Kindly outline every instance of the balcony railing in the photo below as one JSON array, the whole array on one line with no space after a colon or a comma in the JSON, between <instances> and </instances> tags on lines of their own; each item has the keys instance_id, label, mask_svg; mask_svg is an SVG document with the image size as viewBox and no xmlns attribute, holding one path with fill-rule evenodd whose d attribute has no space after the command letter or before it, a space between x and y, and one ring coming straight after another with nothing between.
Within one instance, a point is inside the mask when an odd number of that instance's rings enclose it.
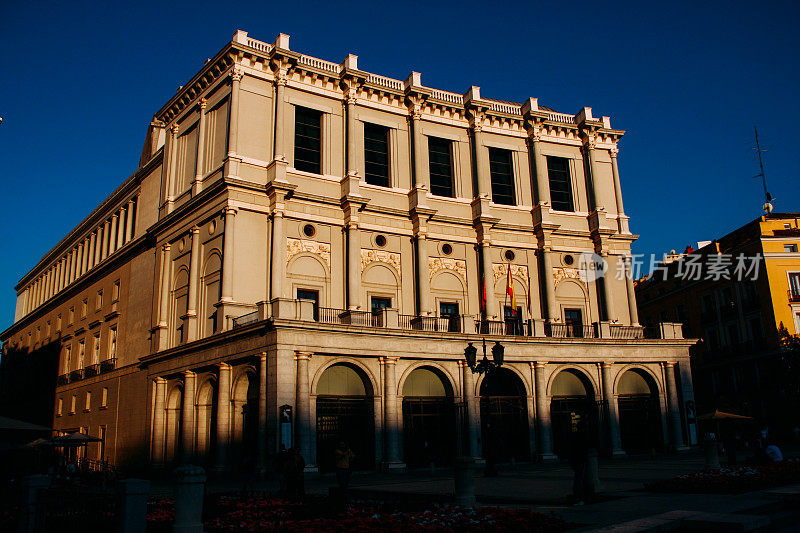
<instances>
[{"instance_id":1,"label":"balcony railing","mask_svg":"<svg viewBox=\"0 0 800 533\"><path fill-rule=\"evenodd\" d=\"M545 330L546 335L550 337L571 338L596 338L596 333L593 325L567 324L553 324L551 323L546 325Z\"/></svg>"},{"instance_id":2,"label":"balcony railing","mask_svg":"<svg viewBox=\"0 0 800 533\"><path fill-rule=\"evenodd\" d=\"M100 362L100 372L103 373L110 372L116 368L117 358L113 357Z\"/></svg>"},{"instance_id":3,"label":"balcony railing","mask_svg":"<svg viewBox=\"0 0 800 533\"><path fill-rule=\"evenodd\" d=\"M98 362L97 364L93 364L88 366L84 368L84 377L88 378L91 377L98 375L100 372L100 365Z\"/></svg>"},{"instance_id":4,"label":"balcony railing","mask_svg":"<svg viewBox=\"0 0 800 533\"><path fill-rule=\"evenodd\" d=\"M79 380L83 379L84 375L84 370L82 369L78 369L70 372L69 377L70 382L78 381Z\"/></svg>"},{"instance_id":5,"label":"balcony railing","mask_svg":"<svg viewBox=\"0 0 800 533\"><path fill-rule=\"evenodd\" d=\"M68 373L66 374L62 374L58 376L57 381L57 385L65 385L69 383L70 381L70 377Z\"/></svg>"},{"instance_id":6,"label":"balcony railing","mask_svg":"<svg viewBox=\"0 0 800 533\"><path fill-rule=\"evenodd\" d=\"M610 328L611 338L616 339L640 339L645 338L645 332L644 327L640 326L611 325Z\"/></svg>"},{"instance_id":7,"label":"balcony railing","mask_svg":"<svg viewBox=\"0 0 800 533\"><path fill-rule=\"evenodd\" d=\"M258 321L259 314L258 310L238 317L233 318L233 328L242 327L246 325L254 323Z\"/></svg>"}]
</instances>

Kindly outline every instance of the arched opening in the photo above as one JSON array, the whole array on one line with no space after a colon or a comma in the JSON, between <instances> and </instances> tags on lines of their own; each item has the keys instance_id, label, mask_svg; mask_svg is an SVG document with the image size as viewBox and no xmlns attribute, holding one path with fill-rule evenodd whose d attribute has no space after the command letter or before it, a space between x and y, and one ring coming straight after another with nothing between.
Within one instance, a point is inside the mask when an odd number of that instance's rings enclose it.
<instances>
[{"instance_id":1,"label":"arched opening","mask_svg":"<svg viewBox=\"0 0 800 533\"><path fill-rule=\"evenodd\" d=\"M221 281L221 262L219 253L213 253L207 258L201 283L202 291L200 302L201 308L201 313L199 324L202 337L209 336L217 332L217 309L216 305L220 299Z\"/></svg>"},{"instance_id":2,"label":"arched opening","mask_svg":"<svg viewBox=\"0 0 800 533\"><path fill-rule=\"evenodd\" d=\"M527 396L524 384L517 374L507 368L497 368L485 376L480 388L480 398L483 451L485 459L495 461L526 460L530 458L530 447L527 408Z\"/></svg>"},{"instance_id":3,"label":"arched opening","mask_svg":"<svg viewBox=\"0 0 800 533\"><path fill-rule=\"evenodd\" d=\"M183 394L182 389L178 387L174 387L171 391L168 398L166 410L165 458L167 463L177 460L180 449L181 421L181 410Z\"/></svg>"},{"instance_id":4,"label":"arched opening","mask_svg":"<svg viewBox=\"0 0 800 533\"><path fill-rule=\"evenodd\" d=\"M258 401L259 395L258 382L252 373L244 373L237 380L233 390L232 399L233 420L232 433L232 446L233 456L242 460L254 457L257 452L258 412Z\"/></svg>"},{"instance_id":5,"label":"arched opening","mask_svg":"<svg viewBox=\"0 0 800 533\"><path fill-rule=\"evenodd\" d=\"M214 458L214 452L216 440L216 432L217 406L215 401L217 394L215 382L208 380L200 387L197 399L197 432L196 437L197 459L200 464L210 464Z\"/></svg>"},{"instance_id":6,"label":"arched opening","mask_svg":"<svg viewBox=\"0 0 800 533\"><path fill-rule=\"evenodd\" d=\"M567 369L562 371L555 377L551 386L551 417L554 453L563 458L568 457L570 444L574 434L580 432L591 447L596 447L597 443L598 419L598 413L594 399L594 390L588 378L577 370Z\"/></svg>"},{"instance_id":7,"label":"arched opening","mask_svg":"<svg viewBox=\"0 0 800 533\"><path fill-rule=\"evenodd\" d=\"M353 468L358 469L374 468L374 430L373 393L369 380L359 367L345 363L340 363L331 366L324 371L316 387L316 412L317 464L322 471L329 471L334 469L334 452L339 441L345 441L355 453Z\"/></svg>"},{"instance_id":8,"label":"arched opening","mask_svg":"<svg viewBox=\"0 0 800 533\"><path fill-rule=\"evenodd\" d=\"M430 367L420 367L412 371L407 377L403 386L403 424L405 460L409 466L427 466L433 463L439 465L451 464L455 450L455 420L453 392L446 377L437 369Z\"/></svg>"},{"instance_id":9,"label":"arched opening","mask_svg":"<svg viewBox=\"0 0 800 533\"><path fill-rule=\"evenodd\" d=\"M181 344L186 341L186 327L184 321L186 315L188 302L188 293L189 277L188 272L185 268L181 268L176 275L173 292L172 329L173 327L173 345Z\"/></svg>"},{"instance_id":10,"label":"arched opening","mask_svg":"<svg viewBox=\"0 0 800 533\"><path fill-rule=\"evenodd\" d=\"M661 436L661 414L657 385L650 375L640 369L631 369L622 374L617 385L617 396L619 414L620 434L622 447L628 454L639 453L661 448L664 442Z\"/></svg>"}]
</instances>

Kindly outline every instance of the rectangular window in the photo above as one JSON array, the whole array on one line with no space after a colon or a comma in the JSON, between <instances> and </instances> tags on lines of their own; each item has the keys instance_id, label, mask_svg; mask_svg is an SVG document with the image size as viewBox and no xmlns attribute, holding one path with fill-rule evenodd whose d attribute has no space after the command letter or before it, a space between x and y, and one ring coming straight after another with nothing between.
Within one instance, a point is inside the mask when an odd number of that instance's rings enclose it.
<instances>
[{"instance_id":1,"label":"rectangular window","mask_svg":"<svg viewBox=\"0 0 800 533\"><path fill-rule=\"evenodd\" d=\"M798 245L796 244L785 244L784 247L784 252L789 253L794 253L798 252Z\"/></svg>"},{"instance_id":2,"label":"rectangular window","mask_svg":"<svg viewBox=\"0 0 800 533\"><path fill-rule=\"evenodd\" d=\"M453 332L461 332L460 323L459 302L440 302L440 317L448 319L448 331Z\"/></svg>"},{"instance_id":3,"label":"rectangular window","mask_svg":"<svg viewBox=\"0 0 800 533\"><path fill-rule=\"evenodd\" d=\"M96 310L99 311L101 310L103 302L103 293L102 289L97 291L96 306Z\"/></svg>"},{"instance_id":4,"label":"rectangular window","mask_svg":"<svg viewBox=\"0 0 800 533\"><path fill-rule=\"evenodd\" d=\"M85 403L85 411L89 411L91 408L91 401L92 393L89 391L86 392Z\"/></svg>"},{"instance_id":5,"label":"rectangular window","mask_svg":"<svg viewBox=\"0 0 800 533\"><path fill-rule=\"evenodd\" d=\"M81 340L79 343L79 354L78 369L82 369L84 368L85 358L85 340Z\"/></svg>"},{"instance_id":6,"label":"rectangular window","mask_svg":"<svg viewBox=\"0 0 800 533\"><path fill-rule=\"evenodd\" d=\"M69 413L71 414L75 414L76 408L76 395L73 394L71 398L70 411Z\"/></svg>"},{"instance_id":7,"label":"rectangular window","mask_svg":"<svg viewBox=\"0 0 800 533\"><path fill-rule=\"evenodd\" d=\"M63 399L61 398L59 398L57 404L57 416L62 416L63 404Z\"/></svg>"},{"instance_id":8,"label":"rectangular window","mask_svg":"<svg viewBox=\"0 0 800 533\"><path fill-rule=\"evenodd\" d=\"M554 210L573 212L574 208L571 180L569 168L569 160L565 158L548 156L547 161L548 175L551 201L551 205Z\"/></svg>"},{"instance_id":9,"label":"rectangular window","mask_svg":"<svg viewBox=\"0 0 800 533\"><path fill-rule=\"evenodd\" d=\"M583 337L582 309L564 309L564 319L567 331L566 330L567 337Z\"/></svg>"},{"instance_id":10,"label":"rectangular window","mask_svg":"<svg viewBox=\"0 0 800 533\"><path fill-rule=\"evenodd\" d=\"M46 323L46 337L49 337L51 333L51 322L49 319Z\"/></svg>"},{"instance_id":11,"label":"rectangular window","mask_svg":"<svg viewBox=\"0 0 800 533\"><path fill-rule=\"evenodd\" d=\"M495 148L489 148L490 174L492 193L492 201L497 204L512 205L516 205L512 157L512 153L510 150Z\"/></svg>"},{"instance_id":12,"label":"rectangular window","mask_svg":"<svg viewBox=\"0 0 800 533\"><path fill-rule=\"evenodd\" d=\"M109 388L105 387L102 390L101 397L101 401L100 408L105 408L107 407L108 397L108 389Z\"/></svg>"},{"instance_id":13,"label":"rectangular window","mask_svg":"<svg viewBox=\"0 0 800 533\"><path fill-rule=\"evenodd\" d=\"M94 335L93 342L93 349L92 364L99 364L100 358L100 334L98 333Z\"/></svg>"},{"instance_id":14,"label":"rectangular window","mask_svg":"<svg viewBox=\"0 0 800 533\"><path fill-rule=\"evenodd\" d=\"M104 460L105 452L106 428L105 424L104 425L99 426L99 435L98 435L101 440L99 443L98 452L98 460L102 461Z\"/></svg>"},{"instance_id":15,"label":"rectangular window","mask_svg":"<svg viewBox=\"0 0 800 533\"><path fill-rule=\"evenodd\" d=\"M112 358L116 357L117 341L117 328L118 327L114 326L109 329L109 349L108 358Z\"/></svg>"},{"instance_id":16,"label":"rectangular window","mask_svg":"<svg viewBox=\"0 0 800 533\"><path fill-rule=\"evenodd\" d=\"M84 298L82 301L81 310L81 318L85 318L87 314L88 310L88 298Z\"/></svg>"},{"instance_id":17,"label":"rectangular window","mask_svg":"<svg viewBox=\"0 0 800 533\"><path fill-rule=\"evenodd\" d=\"M389 174L389 146L388 142L389 132L389 128L364 122L365 171L365 179L367 183L378 186L389 187L390 183Z\"/></svg>"},{"instance_id":18,"label":"rectangular window","mask_svg":"<svg viewBox=\"0 0 800 533\"><path fill-rule=\"evenodd\" d=\"M117 302L118 302L120 294L120 281L116 280L113 285L112 292L112 303Z\"/></svg>"},{"instance_id":19,"label":"rectangular window","mask_svg":"<svg viewBox=\"0 0 800 533\"><path fill-rule=\"evenodd\" d=\"M374 297L374 295L371 299L371 309L374 314L380 314L381 310L384 309L391 308L391 298L381 297Z\"/></svg>"},{"instance_id":20,"label":"rectangular window","mask_svg":"<svg viewBox=\"0 0 800 533\"><path fill-rule=\"evenodd\" d=\"M71 345L65 346L64 363L62 374L66 374L70 372L71 358Z\"/></svg>"},{"instance_id":21,"label":"rectangular window","mask_svg":"<svg viewBox=\"0 0 800 533\"><path fill-rule=\"evenodd\" d=\"M68 315L68 325L72 325L74 322L74 306L73 306L69 308Z\"/></svg>"},{"instance_id":22,"label":"rectangular window","mask_svg":"<svg viewBox=\"0 0 800 533\"><path fill-rule=\"evenodd\" d=\"M319 174L321 173L321 121L322 113L316 110L295 106L295 135L294 158L294 167L298 170Z\"/></svg>"},{"instance_id":23,"label":"rectangular window","mask_svg":"<svg viewBox=\"0 0 800 533\"><path fill-rule=\"evenodd\" d=\"M789 284L789 288L790 298L793 300L800 299L800 273L795 272L788 274Z\"/></svg>"},{"instance_id":24,"label":"rectangular window","mask_svg":"<svg viewBox=\"0 0 800 533\"><path fill-rule=\"evenodd\" d=\"M431 194L447 197L455 197L453 184L452 153L452 142L448 140L434 137L428 137L429 157L430 190Z\"/></svg>"},{"instance_id":25,"label":"rectangular window","mask_svg":"<svg viewBox=\"0 0 800 533\"><path fill-rule=\"evenodd\" d=\"M56 321L56 331L58 331L60 332L62 328L62 318L60 312L57 316Z\"/></svg>"},{"instance_id":26,"label":"rectangular window","mask_svg":"<svg viewBox=\"0 0 800 533\"><path fill-rule=\"evenodd\" d=\"M314 320L318 320L319 298L319 292L315 290L303 289L297 289L297 300L309 300L313 301L314 307Z\"/></svg>"}]
</instances>

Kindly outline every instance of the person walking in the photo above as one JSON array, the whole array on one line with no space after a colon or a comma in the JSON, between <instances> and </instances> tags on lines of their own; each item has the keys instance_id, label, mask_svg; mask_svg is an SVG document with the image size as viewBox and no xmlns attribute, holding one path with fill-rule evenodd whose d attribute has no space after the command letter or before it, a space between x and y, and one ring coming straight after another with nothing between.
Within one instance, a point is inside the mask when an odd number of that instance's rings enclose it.
<instances>
[{"instance_id":1,"label":"person walking","mask_svg":"<svg viewBox=\"0 0 800 533\"><path fill-rule=\"evenodd\" d=\"M346 442L341 440L334 452L335 465L336 469L336 478L345 503L348 501L348 491L352 469L352 463L355 457L354 453L349 447Z\"/></svg>"}]
</instances>

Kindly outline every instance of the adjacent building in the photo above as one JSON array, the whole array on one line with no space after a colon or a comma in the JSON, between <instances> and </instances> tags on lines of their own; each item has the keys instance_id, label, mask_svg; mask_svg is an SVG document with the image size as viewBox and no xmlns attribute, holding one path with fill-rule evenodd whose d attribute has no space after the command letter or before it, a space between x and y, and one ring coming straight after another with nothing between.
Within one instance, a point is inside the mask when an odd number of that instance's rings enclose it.
<instances>
[{"instance_id":1,"label":"adjacent building","mask_svg":"<svg viewBox=\"0 0 800 533\"><path fill-rule=\"evenodd\" d=\"M267 44L240 32L152 117L138 169L19 281L16 322L1 334L5 351L34 358L43 347L58 348L59 369L52 401L53 425L61 431L83 430L104 440L87 453L125 467L194 461L219 469L230 468L252 453L262 469L281 446L299 446L310 469L330 467L333 445L345 438L357 454L358 467L396 469L491 452L501 459L551 459L563 451L575 419L587 420L602 450L612 454L686 445L685 403L693 398L688 348L679 325L664 322L650 335L639 325L629 264L632 235L622 206L617 145L623 133L585 107L575 115L555 112L532 98L521 104L484 97L476 86L461 94L427 87L415 71L403 81L362 71L354 54L337 64L291 50L287 34ZM488 376L474 375L463 359L467 343L481 344L505 346L505 365ZM609 265L605 278L585 266L596 263Z\"/></svg>"},{"instance_id":2,"label":"adjacent building","mask_svg":"<svg viewBox=\"0 0 800 533\"><path fill-rule=\"evenodd\" d=\"M774 428L793 429L798 422L787 394L795 386L784 383L790 375L785 366L785 355L781 348L779 330L782 326L788 335L800 335L800 213L773 213L764 215L734 231L666 264L650 277L635 284L640 315L644 324L655 324L662 321L682 322L684 334L702 339L692 350L692 364L698 407L702 412L717 409L749 415ZM690 263L703 264L705 268L700 276L691 275ZM750 258L760 258L757 264L749 262ZM740 263L739 258L749 258L745 264Z\"/></svg>"}]
</instances>

